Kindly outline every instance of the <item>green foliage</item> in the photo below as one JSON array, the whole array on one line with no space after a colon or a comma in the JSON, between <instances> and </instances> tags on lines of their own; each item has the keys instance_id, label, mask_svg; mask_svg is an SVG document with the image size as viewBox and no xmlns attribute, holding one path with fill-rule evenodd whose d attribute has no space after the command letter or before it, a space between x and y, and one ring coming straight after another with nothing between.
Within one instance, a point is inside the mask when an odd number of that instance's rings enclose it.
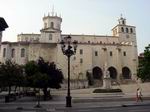
<instances>
[{"instance_id":1,"label":"green foliage","mask_svg":"<svg viewBox=\"0 0 150 112\"><path fill-rule=\"evenodd\" d=\"M1 87L9 87L9 95L11 91L11 86L19 86L23 85L24 80L23 82L23 80L24 78L22 70L22 67L14 62L13 62L9 60L8 60L4 63L0 63L0 81Z\"/></svg>"},{"instance_id":2,"label":"green foliage","mask_svg":"<svg viewBox=\"0 0 150 112\"><path fill-rule=\"evenodd\" d=\"M51 63L44 61L44 59L40 57L37 62L33 61L28 62L25 66L25 71L27 76L26 76L29 88L30 87L42 88L44 93L44 99L45 101L48 95L47 88L55 88L57 89L61 87L60 84L61 84L63 79L63 75L61 71L57 68L56 67L55 63Z\"/></svg>"},{"instance_id":3,"label":"green foliage","mask_svg":"<svg viewBox=\"0 0 150 112\"><path fill-rule=\"evenodd\" d=\"M29 61L25 66L25 71L28 76L31 76L36 73L40 71L39 70L37 63L34 61Z\"/></svg>"},{"instance_id":4,"label":"green foliage","mask_svg":"<svg viewBox=\"0 0 150 112\"><path fill-rule=\"evenodd\" d=\"M44 88L48 83L49 77L45 74L43 74L39 72L37 73L32 76L33 82L33 86L39 88Z\"/></svg>"},{"instance_id":5,"label":"green foliage","mask_svg":"<svg viewBox=\"0 0 150 112\"><path fill-rule=\"evenodd\" d=\"M96 89L92 92L95 93L111 93L122 92L122 90L120 89Z\"/></svg>"},{"instance_id":6,"label":"green foliage","mask_svg":"<svg viewBox=\"0 0 150 112\"><path fill-rule=\"evenodd\" d=\"M25 71L27 76L28 86L32 87L47 88L47 87L52 88L60 88L60 82L61 84L63 79L63 75L61 71L62 70L57 69L55 63L51 63L44 61L44 59L40 57L37 62L33 61L28 62L25 66Z\"/></svg>"},{"instance_id":7,"label":"green foliage","mask_svg":"<svg viewBox=\"0 0 150 112\"><path fill-rule=\"evenodd\" d=\"M143 59L139 60L139 64L138 75L137 75L140 79L141 77L141 79L143 82L148 81L150 80L150 43L146 48L145 46L144 55Z\"/></svg>"}]
</instances>

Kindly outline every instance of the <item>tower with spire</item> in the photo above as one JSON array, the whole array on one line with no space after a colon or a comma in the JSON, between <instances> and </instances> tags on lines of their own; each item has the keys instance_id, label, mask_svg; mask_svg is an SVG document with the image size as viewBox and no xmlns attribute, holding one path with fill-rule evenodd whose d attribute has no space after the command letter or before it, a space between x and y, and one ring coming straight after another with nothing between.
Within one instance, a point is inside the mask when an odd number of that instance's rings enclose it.
<instances>
[{"instance_id":1,"label":"tower with spire","mask_svg":"<svg viewBox=\"0 0 150 112\"><path fill-rule=\"evenodd\" d=\"M138 59L137 55L138 57L137 48L136 33L136 28L135 26L127 25L126 20L122 15L122 13L120 17L118 20L119 23L112 29L113 35L114 36L117 38L118 38L120 44L119 48L123 51L120 52L123 52L130 51L130 57L127 58L132 59L130 62L132 61L133 63L133 65L135 65L132 69L134 72L133 74L137 74L136 71L137 71L137 67L136 65L138 65ZM125 45L129 44L131 47L128 49L123 46L127 46ZM131 75L134 76L136 75Z\"/></svg>"},{"instance_id":2,"label":"tower with spire","mask_svg":"<svg viewBox=\"0 0 150 112\"><path fill-rule=\"evenodd\" d=\"M127 19L123 18L122 13L120 17L118 20L118 24L112 29L113 35L114 36L119 37L120 42L125 41L131 41L131 42L135 40L136 36L136 33L135 26L128 25L126 24L126 20Z\"/></svg>"},{"instance_id":3,"label":"tower with spire","mask_svg":"<svg viewBox=\"0 0 150 112\"><path fill-rule=\"evenodd\" d=\"M48 13L47 17L44 13L43 22L43 28L39 31L41 31L41 36L40 40L41 42L50 43L54 43L58 42L58 41L61 37L60 38L61 32L61 26L62 18L56 15L58 14L54 12L54 8L53 8L51 13Z\"/></svg>"}]
</instances>

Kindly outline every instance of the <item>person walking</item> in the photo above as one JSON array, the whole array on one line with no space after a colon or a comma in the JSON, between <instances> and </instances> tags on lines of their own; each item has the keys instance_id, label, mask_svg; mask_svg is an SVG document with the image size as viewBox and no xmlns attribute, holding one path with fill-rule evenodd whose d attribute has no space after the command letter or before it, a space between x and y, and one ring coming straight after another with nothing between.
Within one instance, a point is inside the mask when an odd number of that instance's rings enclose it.
<instances>
[{"instance_id":1,"label":"person walking","mask_svg":"<svg viewBox=\"0 0 150 112\"><path fill-rule=\"evenodd\" d=\"M143 102L142 95L140 88L138 88L136 92L136 102L140 101Z\"/></svg>"}]
</instances>

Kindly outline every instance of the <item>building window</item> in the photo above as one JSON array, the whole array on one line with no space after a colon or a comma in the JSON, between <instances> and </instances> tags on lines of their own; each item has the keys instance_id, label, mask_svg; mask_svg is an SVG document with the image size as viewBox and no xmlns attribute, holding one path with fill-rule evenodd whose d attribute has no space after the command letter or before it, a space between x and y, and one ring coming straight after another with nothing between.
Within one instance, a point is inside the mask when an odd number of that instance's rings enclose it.
<instances>
[{"instance_id":1,"label":"building window","mask_svg":"<svg viewBox=\"0 0 150 112\"><path fill-rule=\"evenodd\" d=\"M115 29L115 34L117 34L117 29Z\"/></svg>"},{"instance_id":2,"label":"building window","mask_svg":"<svg viewBox=\"0 0 150 112\"><path fill-rule=\"evenodd\" d=\"M127 35L126 34L126 38L129 38L131 36Z\"/></svg>"},{"instance_id":3,"label":"building window","mask_svg":"<svg viewBox=\"0 0 150 112\"><path fill-rule=\"evenodd\" d=\"M81 57L80 59L80 63L83 63L83 59Z\"/></svg>"},{"instance_id":4,"label":"building window","mask_svg":"<svg viewBox=\"0 0 150 112\"><path fill-rule=\"evenodd\" d=\"M114 55L113 54L111 50L110 52L110 56Z\"/></svg>"},{"instance_id":5,"label":"building window","mask_svg":"<svg viewBox=\"0 0 150 112\"><path fill-rule=\"evenodd\" d=\"M83 52L83 49L80 49L80 53L82 56Z\"/></svg>"},{"instance_id":6,"label":"building window","mask_svg":"<svg viewBox=\"0 0 150 112\"><path fill-rule=\"evenodd\" d=\"M121 31L124 32L124 28L122 27L121 26Z\"/></svg>"},{"instance_id":7,"label":"building window","mask_svg":"<svg viewBox=\"0 0 150 112\"><path fill-rule=\"evenodd\" d=\"M52 34L49 34L49 40L52 40Z\"/></svg>"},{"instance_id":8,"label":"building window","mask_svg":"<svg viewBox=\"0 0 150 112\"><path fill-rule=\"evenodd\" d=\"M95 52L95 56L98 56L98 52L96 50Z\"/></svg>"},{"instance_id":9,"label":"building window","mask_svg":"<svg viewBox=\"0 0 150 112\"><path fill-rule=\"evenodd\" d=\"M14 58L15 56L15 49L12 49L11 52L11 57Z\"/></svg>"},{"instance_id":10,"label":"building window","mask_svg":"<svg viewBox=\"0 0 150 112\"><path fill-rule=\"evenodd\" d=\"M131 27L130 29L130 33L133 33L133 29Z\"/></svg>"},{"instance_id":11,"label":"building window","mask_svg":"<svg viewBox=\"0 0 150 112\"><path fill-rule=\"evenodd\" d=\"M53 27L54 29L54 23L52 21L50 25L52 29Z\"/></svg>"},{"instance_id":12,"label":"building window","mask_svg":"<svg viewBox=\"0 0 150 112\"><path fill-rule=\"evenodd\" d=\"M25 57L25 49L23 47L21 50L21 57Z\"/></svg>"},{"instance_id":13,"label":"building window","mask_svg":"<svg viewBox=\"0 0 150 112\"><path fill-rule=\"evenodd\" d=\"M47 28L47 23L44 23L44 28Z\"/></svg>"},{"instance_id":14,"label":"building window","mask_svg":"<svg viewBox=\"0 0 150 112\"><path fill-rule=\"evenodd\" d=\"M27 42L28 41L28 37L25 37L25 41Z\"/></svg>"},{"instance_id":15,"label":"building window","mask_svg":"<svg viewBox=\"0 0 150 112\"><path fill-rule=\"evenodd\" d=\"M18 41L20 41L21 40L18 36Z\"/></svg>"},{"instance_id":16,"label":"building window","mask_svg":"<svg viewBox=\"0 0 150 112\"><path fill-rule=\"evenodd\" d=\"M124 19L122 22L123 26L125 23Z\"/></svg>"},{"instance_id":17,"label":"building window","mask_svg":"<svg viewBox=\"0 0 150 112\"><path fill-rule=\"evenodd\" d=\"M126 52L124 50L123 55L126 56Z\"/></svg>"},{"instance_id":18,"label":"building window","mask_svg":"<svg viewBox=\"0 0 150 112\"><path fill-rule=\"evenodd\" d=\"M74 55L73 60L76 60L76 57Z\"/></svg>"},{"instance_id":19,"label":"building window","mask_svg":"<svg viewBox=\"0 0 150 112\"><path fill-rule=\"evenodd\" d=\"M126 28L126 33L128 33L128 28Z\"/></svg>"},{"instance_id":20,"label":"building window","mask_svg":"<svg viewBox=\"0 0 150 112\"><path fill-rule=\"evenodd\" d=\"M3 57L6 57L6 48L4 48L3 51Z\"/></svg>"}]
</instances>

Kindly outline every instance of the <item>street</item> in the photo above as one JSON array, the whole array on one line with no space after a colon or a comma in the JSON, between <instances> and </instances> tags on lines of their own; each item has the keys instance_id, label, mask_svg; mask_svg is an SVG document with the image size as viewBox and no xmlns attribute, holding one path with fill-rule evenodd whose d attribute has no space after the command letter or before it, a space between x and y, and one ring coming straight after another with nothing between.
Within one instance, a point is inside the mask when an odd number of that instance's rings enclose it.
<instances>
[{"instance_id":1,"label":"street","mask_svg":"<svg viewBox=\"0 0 150 112\"><path fill-rule=\"evenodd\" d=\"M101 107L88 108L84 108L72 109L67 109L69 110L65 112L67 112L150 112L150 105L146 105L144 106L135 106L123 107L119 106L121 107L103 107L105 108ZM66 111L62 111L64 112Z\"/></svg>"},{"instance_id":2,"label":"street","mask_svg":"<svg viewBox=\"0 0 150 112\"><path fill-rule=\"evenodd\" d=\"M57 101L53 101L41 102L41 104L42 108L34 108L36 104L36 102L18 102L4 103L0 103L0 112L150 112L150 102L148 99L147 101L141 102L136 103L135 101L119 101L121 102L115 101L109 101L99 102L93 102L81 103L83 102L78 103L74 103L73 102L72 107L69 108L65 107L65 101L60 101L62 102Z\"/></svg>"},{"instance_id":3,"label":"street","mask_svg":"<svg viewBox=\"0 0 150 112\"><path fill-rule=\"evenodd\" d=\"M136 102L135 100L135 96L133 95L128 95L115 93L109 94L95 94L91 93L92 89L91 90L89 89L86 90L84 89L80 90L73 90L72 93L72 107L68 108L66 106L66 91L54 91L52 92L53 98L52 100L46 101L40 101L42 108L35 108L37 101L36 97L27 97L27 96L19 98L15 101L7 103L4 102L4 99L0 99L0 112L150 112L150 98L149 94L144 94L143 99L145 101L141 102Z\"/></svg>"},{"instance_id":4,"label":"street","mask_svg":"<svg viewBox=\"0 0 150 112\"><path fill-rule=\"evenodd\" d=\"M8 108L2 109L0 109L0 112L150 112L150 103L149 105L135 106L130 106L124 107L120 106L114 107L91 107L81 108L83 107L77 108L57 108L59 109L55 108L57 109L53 108L49 108L45 109L46 108L36 109L22 109L18 110L20 109L17 110L16 108L12 109L14 108L8 109L10 108L6 109Z\"/></svg>"}]
</instances>

